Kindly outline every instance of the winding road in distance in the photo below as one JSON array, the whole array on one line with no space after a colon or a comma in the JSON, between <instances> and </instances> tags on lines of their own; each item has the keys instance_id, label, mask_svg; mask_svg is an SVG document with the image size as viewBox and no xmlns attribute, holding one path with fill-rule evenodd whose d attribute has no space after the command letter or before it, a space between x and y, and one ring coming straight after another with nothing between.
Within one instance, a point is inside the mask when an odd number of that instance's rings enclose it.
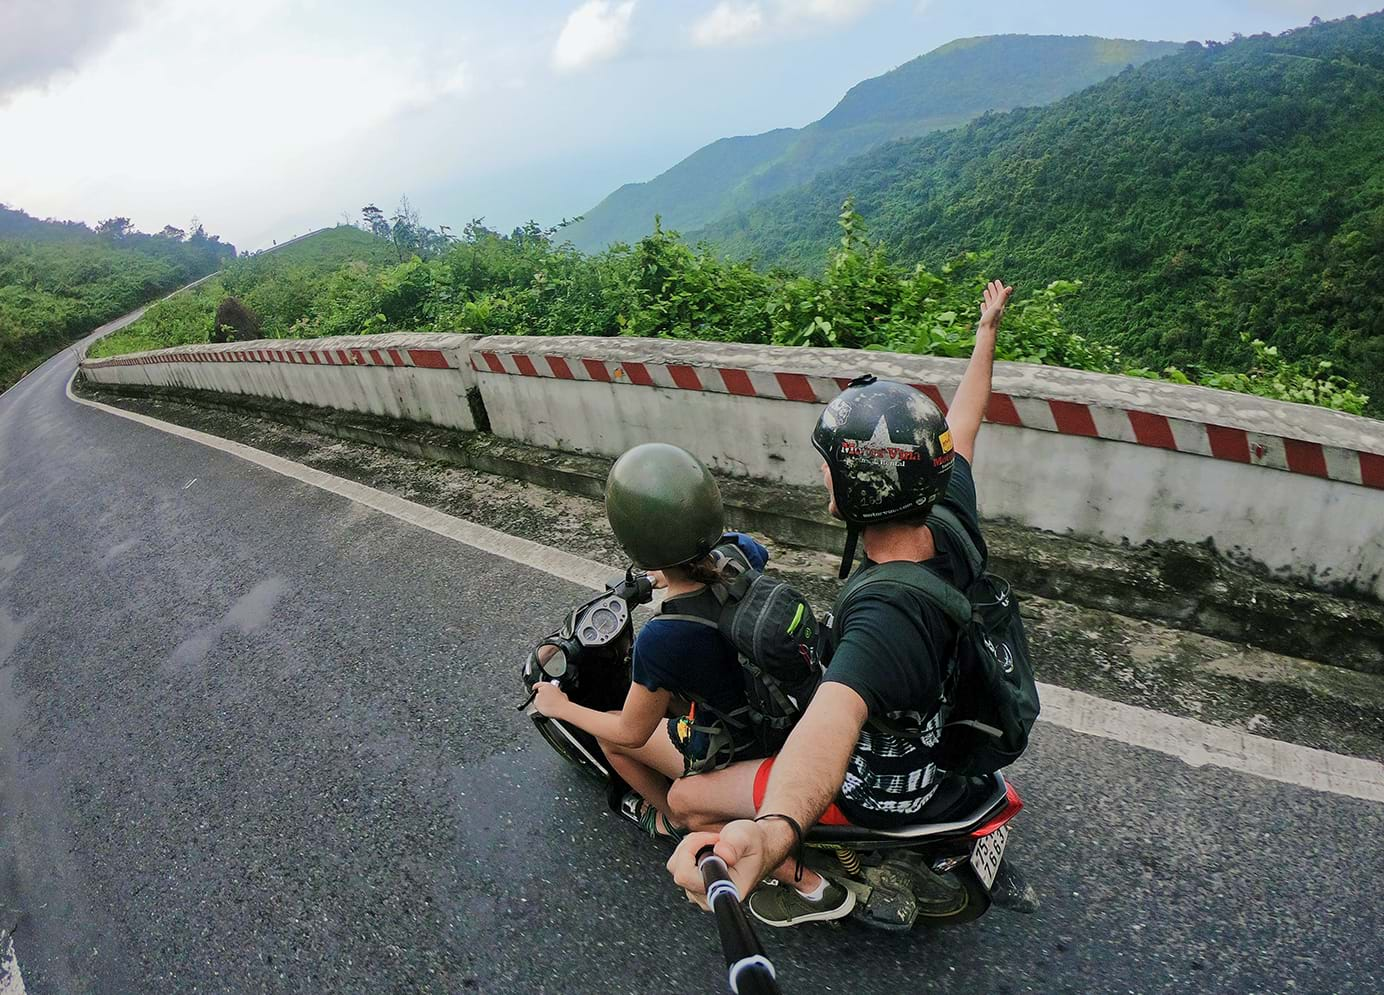
<instances>
[{"instance_id":1,"label":"winding road in distance","mask_svg":"<svg viewBox=\"0 0 1384 995\"><path fill-rule=\"evenodd\" d=\"M221 451L70 400L65 389L76 359L67 351L0 397L0 910L30 995L166 992L716 993L725 985L712 919L688 906L662 872L667 850L605 812L603 795L542 745L521 712L516 666L544 625L585 590L519 560L486 552ZM1044 900L1035 917L1002 913L948 933L881 934L852 925L778 931L764 937L786 992L1377 992L1384 988L1383 804L1177 760L1183 742L1152 750L1042 722L1032 751L1012 774L1026 802L1009 850Z\"/></svg>"}]
</instances>

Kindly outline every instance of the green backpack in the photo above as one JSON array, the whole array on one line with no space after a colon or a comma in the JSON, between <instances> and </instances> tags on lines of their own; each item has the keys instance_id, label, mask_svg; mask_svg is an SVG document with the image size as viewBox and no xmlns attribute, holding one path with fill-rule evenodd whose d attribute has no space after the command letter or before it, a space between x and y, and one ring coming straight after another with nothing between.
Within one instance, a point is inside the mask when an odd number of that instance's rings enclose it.
<instances>
[{"instance_id":1,"label":"green backpack","mask_svg":"<svg viewBox=\"0 0 1384 995\"><path fill-rule=\"evenodd\" d=\"M890 585L921 593L958 628L951 668L944 679L944 699L952 706L935 753L938 767L952 773L969 776L993 773L1013 763L1024 751L1040 708L1031 657L1017 599L1004 579L986 572L983 556L959 519L950 510L938 508L929 515L928 526L947 535L965 559L974 582L964 592L921 564L905 562L880 563L858 571L842 590L832 614L837 626L861 591ZM886 734L918 739L922 730L900 727L887 720L872 719L869 724Z\"/></svg>"}]
</instances>

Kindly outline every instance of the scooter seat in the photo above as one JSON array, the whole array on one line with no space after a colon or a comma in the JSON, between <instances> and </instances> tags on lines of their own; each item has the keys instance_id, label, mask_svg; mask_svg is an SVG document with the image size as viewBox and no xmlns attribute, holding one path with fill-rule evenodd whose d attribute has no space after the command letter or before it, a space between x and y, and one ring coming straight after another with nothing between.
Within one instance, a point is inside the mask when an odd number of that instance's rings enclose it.
<instances>
[{"instance_id":1,"label":"scooter seat","mask_svg":"<svg viewBox=\"0 0 1384 995\"><path fill-rule=\"evenodd\" d=\"M958 834L978 825L1006 800L1006 782L998 772L981 778L957 778L940 786L921 813L919 822L889 829L873 829L855 826L815 825L806 833L807 842L852 844L906 842Z\"/></svg>"}]
</instances>

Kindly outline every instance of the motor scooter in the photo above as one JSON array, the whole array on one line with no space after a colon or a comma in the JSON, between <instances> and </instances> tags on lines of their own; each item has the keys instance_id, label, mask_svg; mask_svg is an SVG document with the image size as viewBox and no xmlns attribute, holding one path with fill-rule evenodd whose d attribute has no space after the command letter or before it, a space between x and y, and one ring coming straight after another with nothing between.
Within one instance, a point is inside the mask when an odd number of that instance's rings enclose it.
<instances>
[{"instance_id":1,"label":"motor scooter","mask_svg":"<svg viewBox=\"0 0 1384 995\"><path fill-rule=\"evenodd\" d=\"M947 780L928 805L929 817L915 825L887 830L818 825L806 831L804 861L816 871L829 875L856 893L852 918L880 929L907 930L919 924L938 928L976 920L994 905L1025 913L1037 911L1038 898L1005 855L1012 822L1024 805L1014 787L999 772L982 777ZM523 664L522 678L531 698L519 707L528 708L540 680L555 683L576 703L600 711L619 710L628 692L636 608L653 600L653 580L632 569L607 584L606 591L570 611L558 632L542 641ZM624 802L630 792L593 737L572 725L529 710L538 732L557 753L606 787L611 809L633 820L636 808Z\"/></svg>"}]
</instances>

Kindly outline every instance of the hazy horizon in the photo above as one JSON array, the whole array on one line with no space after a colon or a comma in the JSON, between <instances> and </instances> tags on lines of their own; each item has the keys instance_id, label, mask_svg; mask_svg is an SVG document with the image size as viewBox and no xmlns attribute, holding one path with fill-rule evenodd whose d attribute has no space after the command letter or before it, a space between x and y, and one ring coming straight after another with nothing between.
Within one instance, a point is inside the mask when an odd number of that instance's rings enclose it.
<instances>
[{"instance_id":1,"label":"hazy horizon","mask_svg":"<svg viewBox=\"0 0 1384 995\"><path fill-rule=\"evenodd\" d=\"M1370 11L1378 3L1172 0L1155 8L1118 9L1089 0L1033 6L1000 0L978 21L974 7L951 0L705 0L677 5L646 0L529 0L504 6L420 0L383 11L363 2L250 0L215 11L181 0L14 0L0 11L0 129L7 141L0 163L0 202L38 216L87 221L124 214L146 232L198 216L207 229L247 250L339 221L372 200L388 212L407 193L428 224L458 227L477 215L504 230L531 217L547 223L582 213L623 183L650 179L714 139L807 124L828 111L850 87L959 37L989 34L1083 34L1151 40L1224 39Z\"/></svg>"}]
</instances>

